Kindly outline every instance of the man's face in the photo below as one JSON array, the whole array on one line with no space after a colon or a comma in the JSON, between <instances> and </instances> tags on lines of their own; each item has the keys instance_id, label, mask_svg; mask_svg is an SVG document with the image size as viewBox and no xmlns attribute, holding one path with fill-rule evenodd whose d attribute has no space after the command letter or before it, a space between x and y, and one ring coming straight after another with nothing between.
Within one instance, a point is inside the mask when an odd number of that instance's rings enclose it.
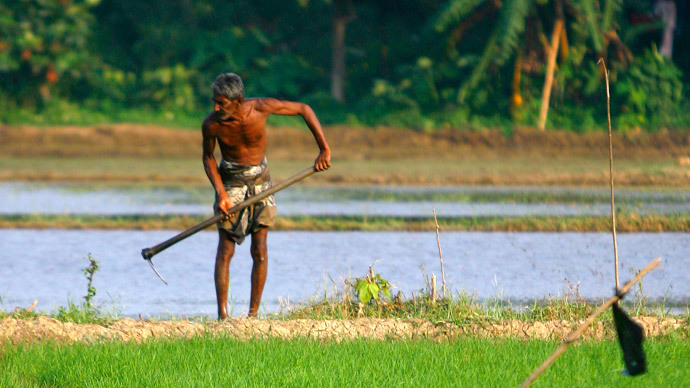
<instances>
[{"instance_id":1,"label":"man's face","mask_svg":"<svg viewBox=\"0 0 690 388\"><path fill-rule=\"evenodd\" d=\"M240 102L240 98L232 100L225 96L214 94L213 96L214 110L217 116L221 120L228 120L235 116L239 111Z\"/></svg>"}]
</instances>

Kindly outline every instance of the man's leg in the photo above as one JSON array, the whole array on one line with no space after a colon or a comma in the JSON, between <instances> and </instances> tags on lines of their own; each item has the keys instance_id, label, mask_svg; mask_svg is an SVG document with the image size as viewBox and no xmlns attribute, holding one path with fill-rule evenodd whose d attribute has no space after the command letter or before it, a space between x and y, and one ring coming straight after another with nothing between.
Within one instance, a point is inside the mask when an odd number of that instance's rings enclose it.
<instances>
[{"instance_id":1,"label":"man's leg","mask_svg":"<svg viewBox=\"0 0 690 388\"><path fill-rule=\"evenodd\" d=\"M251 250L251 254L253 261L251 280L251 292L249 316L255 316L257 315L264 286L266 280L267 266L267 237L268 227L263 227L252 233Z\"/></svg>"},{"instance_id":2,"label":"man's leg","mask_svg":"<svg viewBox=\"0 0 690 388\"><path fill-rule=\"evenodd\" d=\"M227 304L229 281L229 266L235 251L235 243L230 237L227 231L219 228L219 240L216 259L214 275L218 309L218 319L220 320L228 318L227 308Z\"/></svg>"}]
</instances>

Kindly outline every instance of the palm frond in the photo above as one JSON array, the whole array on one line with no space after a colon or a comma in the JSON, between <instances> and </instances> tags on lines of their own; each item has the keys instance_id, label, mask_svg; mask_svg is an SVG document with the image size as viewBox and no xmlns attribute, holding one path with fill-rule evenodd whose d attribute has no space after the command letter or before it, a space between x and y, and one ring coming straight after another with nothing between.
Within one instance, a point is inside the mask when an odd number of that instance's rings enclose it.
<instances>
[{"instance_id":1,"label":"palm frond","mask_svg":"<svg viewBox=\"0 0 690 388\"><path fill-rule=\"evenodd\" d=\"M513 53L515 49L519 44L520 36L524 30L526 19L534 0L507 0L501 10L498 23L500 45L497 57L495 57L493 62L499 64L503 64Z\"/></svg>"},{"instance_id":2,"label":"palm frond","mask_svg":"<svg viewBox=\"0 0 690 388\"><path fill-rule=\"evenodd\" d=\"M524 30L526 17L532 5L534 0L507 0L501 9L498 20L497 25L494 29L485 47L481 57L477 65L473 68L472 72L460 89L458 95L458 101L463 102L469 91L477 86L480 81L486 76L486 71L491 64L496 64L500 65L510 58L519 44L520 36Z\"/></svg>"},{"instance_id":3,"label":"palm frond","mask_svg":"<svg viewBox=\"0 0 690 388\"><path fill-rule=\"evenodd\" d=\"M463 20L466 16L480 4L484 1L482 0L451 0L445 8L440 11L434 24L434 29L439 32L446 31L449 27L458 23Z\"/></svg>"},{"instance_id":4,"label":"palm frond","mask_svg":"<svg viewBox=\"0 0 690 388\"><path fill-rule=\"evenodd\" d=\"M578 0L575 4L581 11L585 19L595 51L600 52L603 50L603 46L602 35L598 26L595 0Z\"/></svg>"},{"instance_id":5,"label":"palm frond","mask_svg":"<svg viewBox=\"0 0 690 388\"><path fill-rule=\"evenodd\" d=\"M498 29L494 29L491 36L479 61L472 71L468 79L462 85L458 92L458 102L463 103L470 90L476 87L479 83L486 75L486 71L490 64L492 63L498 48L498 40L499 34Z\"/></svg>"},{"instance_id":6,"label":"palm frond","mask_svg":"<svg viewBox=\"0 0 690 388\"><path fill-rule=\"evenodd\" d=\"M607 33L611 27L613 23L614 18L614 14L620 11L622 7L622 0L606 0L604 7L603 15L602 19L601 30Z\"/></svg>"}]
</instances>

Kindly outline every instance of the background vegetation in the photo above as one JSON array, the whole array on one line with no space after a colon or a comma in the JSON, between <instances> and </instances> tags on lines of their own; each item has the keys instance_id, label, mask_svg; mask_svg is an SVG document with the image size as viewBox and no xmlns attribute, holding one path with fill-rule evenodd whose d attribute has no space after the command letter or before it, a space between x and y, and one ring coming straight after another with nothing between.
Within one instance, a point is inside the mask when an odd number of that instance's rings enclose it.
<instances>
[{"instance_id":1,"label":"background vegetation","mask_svg":"<svg viewBox=\"0 0 690 388\"><path fill-rule=\"evenodd\" d=\"M123 0L4 0L0 2L0 122L89 124L116 121L155 122L167 125L196 126L210 106L210 84L218 73L232 71L243 76L248 96L269 96L311 103L325 124L390 125L422 129L496 127L537 124L548 66L548 51L557 50L547 127L585 131L605 126L605 94L598 59L604 57L611 73L614 128L676 129L689 127L690 115L682 109L689 101L683 90L690 82L690 27L686 15L690 10L686 1L675 1L678 10L672 59L658 53L664 23L654 15L652 1L592 0L372 0L274 0L255 2L244 0L151 0L134 2Z\"/></svg>"}]
</instances>

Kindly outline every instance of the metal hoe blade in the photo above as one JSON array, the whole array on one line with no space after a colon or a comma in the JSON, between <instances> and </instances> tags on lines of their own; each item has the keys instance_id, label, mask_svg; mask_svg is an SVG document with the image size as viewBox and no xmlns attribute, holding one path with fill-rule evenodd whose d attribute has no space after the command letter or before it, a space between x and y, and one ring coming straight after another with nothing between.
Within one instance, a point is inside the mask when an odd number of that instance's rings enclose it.
<instances>
[{"instance_id":1,"label":"metal hoe blade","mask_svg":"<svg viewBox=\"0 0 690 388\"><path fill-rule=\"evenodd\" d=\"M160 279L163 283L167 285L168 284L167 282L161 275L157 270L153 263L152 264L152 259L151 259L153 255L150 248L144 248L141 253L143 258L148 262L155 273Z\"/></svg>"},{"instance_id":2,"label":"metal hoe blade","mask_svg":"<svg viewBox=\"0 0 690 388\"><path fill-rule=\"evenodd\" d=\"M163 283L167 285L168 284L167 282L161 275L153 264L151 259L149 259L145 260L148 262L153 270Z\"/></svg>"}]
</instances>

